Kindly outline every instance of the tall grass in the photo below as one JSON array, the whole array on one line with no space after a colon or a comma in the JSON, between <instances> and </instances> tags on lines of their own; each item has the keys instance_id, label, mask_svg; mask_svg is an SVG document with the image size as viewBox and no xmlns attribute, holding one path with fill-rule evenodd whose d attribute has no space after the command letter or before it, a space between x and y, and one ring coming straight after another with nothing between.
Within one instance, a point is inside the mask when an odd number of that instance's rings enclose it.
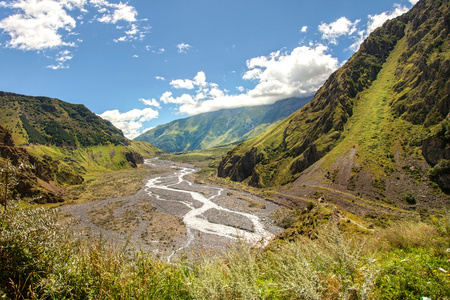
<instances>
[{"instance_id":1,"label":"tall grass","mask_svg":"<svg viewBox=\"0 0 450 300\"><path fill-rule=\"evenodd\" d=\"M336 227L324 227L319 230L316 239L301 237L293 242L278 242L264 248L250 246L241 240L230 246L228 250L216 255L198 253L197 259L186 259L175 264L169 264L140 253L132 255L110 243L100 240L77 240L68 229L57 223L57 216L54 210L15 208L0 214L0 298L9 299L419 299L424 296L433 299L450 299L450 242L450 214L439 218L432 218L430 223L415 221L404 221L366 237L367 242L359 236L348 236Z\"/></svg>"}]
</instances>

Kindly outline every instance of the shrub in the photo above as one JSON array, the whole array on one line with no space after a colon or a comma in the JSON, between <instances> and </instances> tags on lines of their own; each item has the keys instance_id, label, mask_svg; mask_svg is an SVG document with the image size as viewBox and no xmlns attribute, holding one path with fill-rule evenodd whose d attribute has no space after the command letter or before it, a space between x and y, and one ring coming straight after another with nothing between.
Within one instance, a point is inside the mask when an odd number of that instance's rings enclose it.
<instances>
[{"instance_id":1,"label":"shrub","mask_svg":"<svg viewBox=\"0 0 450 300\"><path fill-rule=\"evenodd\" d=\"M408 192L403 198L404 201L409 204L414 205L417 203L415 198L414 194L413 194L410 192Z\"/></svg>"}]
</instances>

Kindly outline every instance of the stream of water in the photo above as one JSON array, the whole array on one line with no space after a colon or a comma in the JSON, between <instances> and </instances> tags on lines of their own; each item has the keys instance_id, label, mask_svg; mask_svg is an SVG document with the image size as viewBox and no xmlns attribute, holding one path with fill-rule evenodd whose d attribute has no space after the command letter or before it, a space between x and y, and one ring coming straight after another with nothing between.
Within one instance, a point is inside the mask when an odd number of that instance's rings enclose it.
<instances>
[{"instance_id":1,"label":"stream of water","mask_svg":"<svg viewBox=\"0 0 450 300\"><path fill-rule=\"evenodd\" d=\"M175 201L183 204L190 209L183 217L187 233L187 239L184 245L180 248L175 250L169 258L176 252L189 246L194 239L193 229L205 233L233 239L242 238L252 243L263 241L268 241L273 237L272 233L266 230L262 220L258 216L248 213L229 209L216 204L213 200L221 195L225 191L221 188L215 187L207 187L213 189L212 194L207 197L203 194L199 192L186 189L182 186L187 186L192 187L192 183L184 177L195 172L195 168L183 167L174 172L166 174L150 179L146 185L149 195L155 196L162 201ZM236 214L251 221L253 225L253 231L249 231L226 225L211 222L202 215L210 209L215 209L216 211ZM189 196L194 200L199 202L202 206L195 205L195 207L189 197L177 197L177 200L169 199L157 194L156 189L185 194ZM149 160L145 162L151 165L153 160Z\"/></svg>"}]
</instances>

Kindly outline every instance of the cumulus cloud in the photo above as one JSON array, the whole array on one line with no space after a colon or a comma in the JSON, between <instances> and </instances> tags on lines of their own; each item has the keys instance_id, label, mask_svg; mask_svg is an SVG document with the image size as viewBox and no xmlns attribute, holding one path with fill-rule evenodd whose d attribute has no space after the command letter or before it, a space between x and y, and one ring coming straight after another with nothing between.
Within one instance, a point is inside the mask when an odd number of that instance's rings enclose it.
<instances>
[{"instance_id":1,"label":"cumulus cloud","mask_svg":"<svg viewBox=\"0 0 450 300\"><path fill-rule=\"evenodd\" d=\"M172 80L170 83L171 86L177 89L194 89L194 84L192 80L184 79L175 79L177 80Z\"/></svg>"},{"instance_id":2,"label":"cumulus cloud","mask_svg":"<svg viewBox=\"0 0 450 300\"><path fill-rule=\"evenodd\" d=\"M409 0L409 2L413 5L414 5L420 0Z\"/></svg>"},{"instance_id":3,"label":"cumulus cloud","mask_svg":"<svg viewBox=\"0 0 450 300\"><path fill-rule=\"evenodd\" d=\"M148 99L140 98L142 99L138 99L146 105L155 107L160 108L160 104L157 100L153 98L152 99Z\"/></svg>"},{"instance_id":4,"label":"cumulus cloud","mask_svg":"<svg viewBox=\"0 0 450 300\"><path fill-rule=\"evenodd\" d=\"M185 53L192 48L189 44L183 43L181 43L177 45L178 52L181 53Z\"/></svg>"},{"instance_id":5,"label":"cumulus cloud","mask_svg":"<svg viewBox=\"0 0 450 300\"><path fill-rule=\"evenodd\" d=\"M207 85L205 72L201 71L196 74L193 80L187 79L181 79L171 80L170 85L176 89L186 89L191 90L195 88L196 87L204 87Z\"/></svg>"},{"instance_id":6,"label":"cumulus cloud","mask_svg":"<svg viewBox=\"0 0 450 300\"><path fill-rule=\"evenodd\" d=\"M0 27L5 32L10 35L11 39L6 45L12 48L17 48L23 50L39 50L53 48L61 46L70 46L74 43L64 41L60 32L65 31L69 32L76 27L76 21L67 13L66 9L71 10L75 8L80 8L85 4L85 0L67 0L63 1L49 0L38 1L28 0L19 0L8 2L0 2L1 6L20 11L0 21Z\"/></svg>"},{"instance_id":7,"label":"cumulus cloud","mask_svg":"<svg viewBox=\"0 0 450 300\"><path fill-rule=\"evenodd\" d=\"M122 2L117 4L104 0L9 0L7 1L0 1L0 6L14 11L13 13L0 21L0 29L10 37L5 46L7 47L30 51L35 51L46 50L64 47L74 47L83 41L78 38L73 41L73 36L79 35L75 31L78 19L79 24L83 23L83 15L77 15L76 19L72 16L75 9L83 14L87 14L89 9L102 15L94 19L105 24L115 24L121 21L130 23L116 28L124 31L124 35L114 40L116 42L122 42L136 40L142 40L150 28L144 26L140 28L137 23L137 12L134 7ZM54 69L67 68L68 66L63 63L70 60L67 56L58 54L54 64L47 67Z\"/></svg>"},{"instance_id":8,"label":"cumulus cloud","mask_svg":"<svg viewBox=\"0 0 450 300\"><path fill-rule=\"evenodd\" d=\"M91 0L90 2L98 8L100 13L104 14L96 20L100 21L98 22L115 24L119 21L135 22L136 20L137 12L135 8L125 3L125 4L121 2L118 4L111 3L107 1L103 0Z\"/></svg>"},{"instance_id":9,"label":"cumulus cloud","mask_svg":"<svg viewBox=\"0 0 450 300\"><path fill-rule=\"evenodd\" d=\"M322 23L318 28L322 35L322 39L327 40L333 44L337 44L337 38L344 35L351 35L356 32L357 28L356 26L360 20L356 20L355 22L352 22L345 17L342 17L334 22L328 24Z\"/></svg>"},{"instance_id":10,"label":"cumulus cloud","mask_svg":"<svg viewBox=\"0 0 450 300\"><path fill-rule=\"evenodd\" d=\"M106 111L98 116L101 117L112 122L114 126L122 130L126 137L132 139L136 137L141 134L143 126L143 122L149 121L158 117L158 111L151 108L146 108L141 110L137 109L134 109L124 113L119 112L119 110L112 110Z\"/></svg>"},{"instance_id":11,"label":"cumulus cloud","mask_svg":"<svg viewBox=\"0 0 450 300\"><path fill-rule=\"evenodd\" d=\"M166 77L161 76L155 76L155 79L163 81L167 80L164 78Z\"/></svg>"},{"instance_id":12,"label":"cumulus cloud","mask_svg":"<svg viewBox=\"0 0 450 300\"><path fill-rule=\"evenodd\" d=\"M168 91L164 93L163 94L160 99L163 103L167 104L169 103L181 105L192 105L196 103L196 102L192 96L188 94L182 94L182 95L178 97L173 97L171 92Z\"/></svg>"},{"instance_id":13,"label":"cumulus cloud","mask_svg":"<svg viewBox=\"0 0 450 300\"><path fill-rule=\"evenodd\" d=\"M356 41L350 46L350 50L357 51L362 42L369 36L369 34L379 27L383 25L386 21L397 17L405 13L410 9L404 6L396 5L394 10L390 12L384 12L380 14L373 15L369 15L367 24L365 30L361 30L357 32L358 37ZM410 1L411 3L414 1Z\"/></svg>"},{"instance_id":14,"label":"cumulus cloud","mask_svg":"<svg viewBox=\"0 0 450 300\"><path fill-rule=\"evenodd\" d=\"M270 104L282 99L298 96L299 97L312 95L338 66L338 59L327 53L328 48L323 44L298 47L291 52L284 52L280 51L274 52L267 56L256 57L247 61L247 70L242 79L255 81L255 87L247 91L242 87L238 87L239 94L229 94L227 90L220 89L216 83L207 82L205 72L198 72L194 79L185 79L176 81L176 85L172 80L171 85L180 89L182 81L186 89L193 90L194 95L186 94L176 97L169 91L165 92L159 100L164 103L170 103L178 105L178 111L182 114L192 115L221 109Z\"/></svg>"},{"instance_id":15,"label":"cumulus cloud","mask_svg":"<svg viewBox=\"0 0 450 300\"><path fill-rule=\"evenodd\" d=\"M303 26L300 31L303 33L306 33L308 28L308 26Z\"/></svg>"}]
</instances>

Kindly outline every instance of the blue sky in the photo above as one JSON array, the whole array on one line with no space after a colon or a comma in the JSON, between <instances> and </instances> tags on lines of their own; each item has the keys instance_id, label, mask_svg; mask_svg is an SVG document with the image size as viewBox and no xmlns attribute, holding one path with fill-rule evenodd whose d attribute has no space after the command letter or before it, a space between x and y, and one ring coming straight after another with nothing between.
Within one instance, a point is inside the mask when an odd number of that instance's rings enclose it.
<instances>
[{"instance_id":1,"label":"blue sky","mask_svg":"<svg viewBox=\"0 0 450 300\"><path fill-rule=\"evenodd\" d=\"M131 0L127 2L111 0L0 0L0 90L35 96L47 96L78 104L84 104L92 111L113 122L130 139L152 127L190 115L226 108L266 104L290 97L299 97L313 95L332 72L344 63L358 48L363 39L386 20L408 11L418 0L325 0L321 1L287 0Z\"/></svg>"}]
</instances>

